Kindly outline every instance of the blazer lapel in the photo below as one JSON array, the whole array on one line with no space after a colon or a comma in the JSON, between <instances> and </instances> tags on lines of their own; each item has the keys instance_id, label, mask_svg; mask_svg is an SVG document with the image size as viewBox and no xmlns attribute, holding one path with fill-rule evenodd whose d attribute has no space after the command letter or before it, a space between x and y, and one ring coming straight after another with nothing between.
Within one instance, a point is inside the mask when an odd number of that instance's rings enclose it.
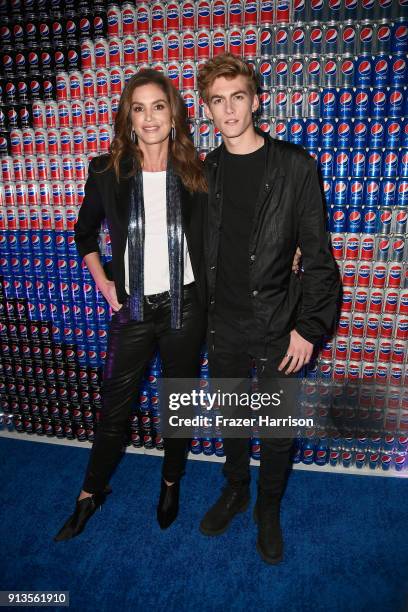
<instances>
[{"instance_id":1,"label":"blazer lapel","mask_svg":"<svg viewBox=\"0 0 408 612\"><path fill-rule=\"evenodd\" d=\"M125 178L124 177L129 171L131 167L130 160L126 158L120 162L120 179L118 183L115 176L113 177L114 183L114 191L115 213L118 223L127 236L130 210L130 190L133 177Z\"/></svg>"}]
</instances>

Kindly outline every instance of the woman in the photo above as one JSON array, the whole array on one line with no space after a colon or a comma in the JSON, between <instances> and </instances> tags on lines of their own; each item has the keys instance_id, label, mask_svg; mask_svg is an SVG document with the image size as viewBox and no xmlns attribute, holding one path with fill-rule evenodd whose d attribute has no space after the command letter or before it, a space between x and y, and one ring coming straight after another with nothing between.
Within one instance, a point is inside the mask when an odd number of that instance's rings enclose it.
<instances>
[{"instance_id":1,"label":"woman","mask_svg":"<svg viewBox=\"0 0 408 612\"><path fill-rule=\"evenodd\" d=\"M55 537L55 541L69 539L81 533L88 520L110 492L109 478L120 458L132 405L147 363L157 348L160 352L164 378L194 378L198 376L199 356L205 333L205 292L202 237L206 184L200 162L188 132L184 102L168 78L157 71L146 69L130 78L122 94L115 123L115 134L110 153L93 159L90 164L84 199L75 228L75 239L78 249L100 290L114 311L109 328L107 357L104 369L102 390L103 406L84 481L74 512ZM178 510L179 484L185 465L187 440L165 438L161 488L157 516L161 528L166 528L175 520ZM112 247L111 280L101 264L98 242L101 221L107 219Z\"/></svg>"}]
</instances>

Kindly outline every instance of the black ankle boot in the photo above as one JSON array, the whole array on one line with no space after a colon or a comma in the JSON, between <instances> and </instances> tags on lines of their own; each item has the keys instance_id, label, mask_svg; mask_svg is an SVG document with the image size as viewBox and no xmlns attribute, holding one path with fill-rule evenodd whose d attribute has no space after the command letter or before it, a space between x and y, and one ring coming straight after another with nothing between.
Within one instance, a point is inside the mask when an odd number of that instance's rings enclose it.
<instances>
[{"instance_id":1,"label":"black ankle boot","mask_svg":"<svg viewBox=\"0 0 408 612\"><path fill-rule=\"evenodd\" d=\"M93 493L91 496L86 497L79 501L77 499L75 510L54 538L56 542L70 539L80 534L84 529L86 524L90 518L95 512L104 503L106 496L112 492L112 490L108 485L102 492Z\"/></svg>"},{"instance_id":2,"label":"black ankle boot","mask_svg":"<svg viewBox=\"0 0 408 612\"><path fill-rule=\"evenodd\" d=\"M272 498L260 490L258 496L254 510L254 519L258 526L257 550L261 557L266 563L273 564L277 564L282 560L283 554L283 541L280 523L280 500L277 498Z\"/></svg>"},{"instance_id":3,"label":"black ankle boot","mask_svg":"<svg viewBox=\"0 0 408 612\"><path fill-rule=\"evenodd\" d=\"M247 510L250 498L249 487L249 483L245 482L244 483L230 484L224 487L222 494L217 501L204 516L200 524L200 531L205 535L215 536L224 533L227 529L231 521L236 514Z\"/></svg>"},{"instance_id":4,"label":"black ankle boot","mask_svg":"<svg viewBox=\"0 0 408 612\"><path fill-rule=\"evenodd\" d=\"M179 480L168 486L162 477L161 484L161 488L159 500L157 508L157 519L161 529L167 529L174 521L178 515L180 482Z\"/></svg>"}]
</instances>

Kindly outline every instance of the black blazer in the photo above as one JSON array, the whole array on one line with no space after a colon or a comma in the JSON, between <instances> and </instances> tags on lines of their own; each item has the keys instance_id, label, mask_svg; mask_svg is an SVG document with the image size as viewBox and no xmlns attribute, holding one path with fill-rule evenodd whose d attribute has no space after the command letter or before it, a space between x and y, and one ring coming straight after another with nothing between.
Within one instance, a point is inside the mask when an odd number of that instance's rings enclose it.
<instances>
[{"instance_id":1,"label":"black blazer","mask_svg":"<svg viewBox=\"0 0 408 612\"><path fill-rule=\"evenodd\" d=\"M126 246L130 208L130 179L121 178L118 183L113 168L104 171L109 155L102 155L92 159L89 165L88 178L85 187L85 194L74 229L76 246L81 257L93 252L100 252L98 241L102 221L106 219L110 235L112 252L112 262L104 268L108 277L115 282L116 290L119 303L123 303L128 295L125 289L124 255ZM204 307L206 303L205 278L203 244L203 229L205 210L207 202L207 194L198 193L191 194L182 186L181 194L182 221L199 298ZM128 172L130 165L130 159L125 159L121 164L121 175Z\"/></svg>"}]
</instances>

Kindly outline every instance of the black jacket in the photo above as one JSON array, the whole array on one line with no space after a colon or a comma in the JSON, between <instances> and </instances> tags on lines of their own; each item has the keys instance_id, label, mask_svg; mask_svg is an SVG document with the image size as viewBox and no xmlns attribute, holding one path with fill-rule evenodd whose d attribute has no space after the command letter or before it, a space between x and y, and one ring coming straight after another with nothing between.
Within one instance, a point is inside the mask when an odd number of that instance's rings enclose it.
<instances>
[{"instance_id":1,"label":"black jacket","mask_svg":"<svg viewBox=\"0 0 408 612\"><path fill-rule=\"evenodd\" d=\"M259 342L266 350L269 344L279 340L295 328L301 336L314 344L332 329L335 318L340 285L338 270L329 248L325 222L324 204L315 161L302 147L272 138L259 131L265 139L266 151L265 173L256 202L248 254L250 291L255 319L254 332ZM206 232L206 267L208 284L210 327L209 342L216 341L216 331L214 325L216 275L223 200L223 153L226 148L223 144L206 156L205 165L209 188L208 222ZM298 245L301 250L304 271L300 278L291 271L293 258Z\"/></svg>"},{"instance_id":2,"label":"black jacket","mask_svg":"<svg viewBox=\"0 0 408 612\"><path fill-rule=\"evenodd\" d=\"M106 219L111 240L112 262L105 269L109 278L115 282L116 290L119 303L126 301L124 257L128 232L128 227L130 207L130 179L121 178L118 184L113 168L103 171L108 160L108 155L102 155L92 159L90 163L88 177L85 187L85 195L75 226L75 240L78 251L81 257L93 252L100 252L98 241L102 221ZM192 267L200 300L204 306L206 302L205 293L205 275L203 257L203 236L202 232L204 209L207 199L207 194L197 193L192 195L182 186L182 196L181 200L183 228L187 243ZM122 161L121 168L121 175L125 175L129 169L129 159Z\"/></svg>"}]
</instances>

